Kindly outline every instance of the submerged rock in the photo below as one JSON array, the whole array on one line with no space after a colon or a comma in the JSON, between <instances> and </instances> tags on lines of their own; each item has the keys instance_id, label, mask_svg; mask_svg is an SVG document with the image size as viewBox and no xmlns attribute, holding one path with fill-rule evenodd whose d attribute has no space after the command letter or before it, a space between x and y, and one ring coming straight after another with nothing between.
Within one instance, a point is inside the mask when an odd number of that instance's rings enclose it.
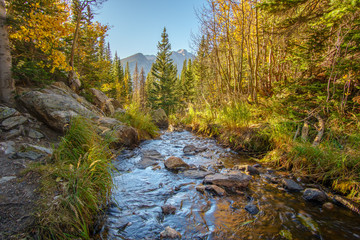
<instances>
[{"instance_id":1,"label":"submerged rock","mask_svg":"<svg viewBox=\"0 0 360 240\"><path fill-rule=\"evenodd\" d=\"M195 146L190 144L191 145L186 145L183 149L184 154L187 155L194 155L201 152L206 151L206 148L199 148Z\"/></svg>"},{"instance_id":2,"label":"submerged rock","mask_svg":"<svg viewBox=\"0 0 360 240\"><path fill-rule=\"evenodd\" d=\"M205 171L197 169L189 169L191 170L187 170L182 173L185 177L196 179L201 179L208 175L213 174L213 172L209 171Z\"/></svg>"},{"instance_id":3,"label":"submerged rock","mask_svg":"<svg viewBox=\"0 0 360 240\"><path fill-rule=\"evenodd\" d=\"M175 239L180 239L182 237L181 234L174 229L168 226L167 226L164 231L161 232L160 235L161 238L165 238L166 240L166 238Z\"/></svg>"},{"instance_id":4,"label":"submerged rock","mask_svg":"<svg viewBox=\"0 0 360 240\"><path fill-rule=\"evenodd\" d=\"M191 167L186 163L182 160L183 159L176 157L172 156L167 159L166 160L164 164L167 169L172 170L181 170L188 169Z\"/></svg>"},{"instance_id":5,"label":"submerged rock","mask_svg":"<svg viewBox=\"0 0 360 240\"><path fill-rule=\"evenodd\" d=\"M249 204L245 206L245 210L250 213L250 214L255 215L259 212L259 210L257 206L253 204Z\"/></svg>"},{"instance_id":6,"label":"submerged rock","mask_svg":"<svg viewBox=\"0 0 360 240\"><path fill-rule=\"evenodd\" d=\"M207 175L204 180L204 184L211 184L226 188L233 191L239 190L243 189L247 187L251 179L252 179L251 176L245 174L239 171L231 171L227 173L218 173L210 175Z\"/></svg>"},{"instance_id":7,"label":"submerged rock","mask_svg":"<svg viewBox=\"0 0 360 240\"><path fill-rule=\"evenodd\" d=\"M318 189L314 188L306 188L303 194L303 198L307 201L325 202L327 199L327 195L322 191Z\"/></svg>"},{"instance_id":8,"label":"submerged rock","mask_svg":"<svg viewBox=\"0 0 360 240\"><path fill-rule=\"evenodd\" d=\"M290 179L282 179L283 186L284 186L286 190L295 192L302 191L304 188L300 185L294 181Z\"/></svg>"},{"instance_id":9,"label":"submerged rock","mask_svg":"<svg viewBox=\"0 0 360 240\"><path fill-rule=\"evenodd\" d=\"M165 205L161 207L162 211L162 212L164 215L175 214L176 210L176 207L172 205Z\"/></svg>"},{"instance_id":10,"label":"submerged rock","mask_svg":"<svg viewBox=\"0 0 360 240\"><path fill-rule=\"evenodd\" d=\"M158 151L154 150L146 150L142 152L141 160L138 164L139 168L144 169L150 166L153 166L158 164L159 162L164 160L164 158Z\"/></svg>"}]
</instances>

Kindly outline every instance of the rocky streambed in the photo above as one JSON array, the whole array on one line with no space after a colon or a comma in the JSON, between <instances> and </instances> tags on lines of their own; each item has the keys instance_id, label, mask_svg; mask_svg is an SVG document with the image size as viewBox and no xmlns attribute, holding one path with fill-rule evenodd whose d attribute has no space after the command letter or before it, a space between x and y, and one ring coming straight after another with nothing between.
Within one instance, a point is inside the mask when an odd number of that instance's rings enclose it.
<instances>
[{"instance_id":1,"label":"rocky streambed","mask_svg":"<svg viewBox=\"0 0 360 240\"><path fill-rule=\"evenodd\" d=\"M146 141L133 151L125 150L115 161L114 181L116 186L113 190L113 202L107 212L107 221L101 234L104 239L165 239L172 238L193 239L360 239L360 216L339 203L322 190L321 186L306 182L306 178L293 179L290 173L284 173L269 169L218 145L214 140L199 138L186 131L181 132L166 132L158 139Z\"/></svg>"}]
</instances>

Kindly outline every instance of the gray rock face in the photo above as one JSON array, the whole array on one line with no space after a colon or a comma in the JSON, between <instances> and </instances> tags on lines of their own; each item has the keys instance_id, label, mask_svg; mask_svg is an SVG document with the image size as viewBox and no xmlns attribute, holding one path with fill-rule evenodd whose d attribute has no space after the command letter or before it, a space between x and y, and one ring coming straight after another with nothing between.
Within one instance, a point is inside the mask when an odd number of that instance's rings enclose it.
<instances>
[{"instance_id":1,"label":"gray rock face","mask_svg":"<svg viewBox=\"0 0 360 240\"><path fill-rule=\"evenodd\" d=\"M158 164L160 160L161 161L165 159L164 158L158 151L154 150L145 150L147 151L143 151L142 154L141 160L138 164L140 169L141 168L144 169L150 166L153 166Z\"/></svg>"},{"instance_id":2,"label":"gray rock face","mask_svg":"<svg viewBox=\"0 0 360 240\"><path fill-rule=\"evenodd\" d=\"M15 142L11 141L6 141L8 142L0 142L0 151L4 152L5 155L10 155L15 153Z\"/></svg>"},{"instance_id":3,"label":"gray rock face","mask_svg":"<svg viewBox=\"0 0 360 240\"><path fill-rule=\"evenodd\" d=\"M34 116L35 116L50 127L58 131L63 132L65 127L70 121L72 117L79 115L89 118L100 117L101 113L84 99L73 92L62 83L58 83L40 91L31 91L26 93L19 98L20 103Z\"/></svg>"},{"instance_id":4,"label":"gray rock face","mask_svg":"<svg viewBox=\"0 0 360 240\"><path fill-rule=\"evenodd\" d=\"M216 185L234 191L243 189L247 187L251 179L252 179L251 176L245 174L239 171L230 171L232 172L221 174L223 173L218 173L206 176L203 182L206 184Z\"/></svg>"},{"instance_id":5,"label":"gray rock face","mask_svg":"<svg viewBox=\"0 0 360 240\"><path fill-rule=\"evenodd\" d=\"M286 190L295 192L300 191L304 190L303 189L303 187L294 181L290 179L282 179L282 182Z\"/></svg>"},{"instance_id":6,"label":"gray rock face","mask_svg":"<svg viewBox=\"0 0 360 240\"><path fill-rule=\"evenodd\" d=\"M116 142L112 143L112 147L116 148L125 147L123 146L129 147L133 147L139 144L139 138L138 133L135 128L125 125L121 124L123 125L118 125L112 129L113 131L113 135L117 140Z\"/></svg>"},{"instance_id":7,"label":"gray rock face","mask_svg":"<svg viewBox=\"0 0 360 240\"><path fill-rule=\"evenodd\" d=\"M39 159L40 158L44 156L45 155L34 151L27 151L25 152L17 152L15 157L18 158L26 158L34 161Z\"/></svg>"},{"instance_id":8,"label":"gray rock face","mask_svg":"<svg viewBox=\"0 0 360 240\"><path fill-rule=\"evenodd\" d=\"M252 204L249 204L245 206L245 210L249 212L250 214L255 215L259 212L259 210L257 206Z\"/></svg>"},{"instance_id":9,"label":"gray rock face","mask_svg":"<svg viewBox=\"0 0 360 240\"><path fill-rule=\"evenodd\" d=\"M164 110L162 109L157 109L152 113L152 117L153 121L159 128L163 129L167 129L169 125L168 120L168 118Z\"/></svg>"},{"instance_id":10,"label":"gray rock face","mask_svg":"<svg viewBox=\"0 0 360 240\"><path fill-rule=\"evenodd\" d=\"M93 96L93 98L95 105L101 109L106 115L110 115L114 114L115 110L115 109L112 103L112 100L106 96L106 94L99 90L94 88L91 88L90 91Z\"/></svg>"},{"instance_id":11,"label":"gray rock face","mask_svg":"<svg viewBox=\"0 0 360 240\"><path fill-rule=\"evenodd\" d=\"M26 117L22 116L13 116L15 117L10 117L2 121L2 128L6 129L4 130L9 130L14 128L25 123L28 119Z\"/></svg>"},{"instance_id":12,"label":"gray rock face","mask_svg":"<svg viewBox=\"0 0 360 240\"><path fill-rule=\"evenodd\" d=\"M318 189L314 188L306 188L303 194L303 198L308 201L324 202L328 199L327 198L326 194L322 191Z\"/></svg>"},{"instance_id":13,"label":"gray rock face","mask_svg":"<svg viewBox=\"0 0 360 240\"><path fill-rule=\"evenodd\" d=\"M164 162L166 168L170 170L175 170L175 171L179 170L188 169L191 167L180 158L172 156L167 159L166 158L165 164Z\"/></svg>"},{"instance_id":14,"label":"gray rock face","mask_svg":"<svg viewBox=\"0 0 360 240\"><path fill-rule=\"evenodd\" d=\"M174 229L168 226L167 226L164 231L163 230L160 234L160 238L177 239L181 239L181 234Z\"/></svg>"}]
</instances>

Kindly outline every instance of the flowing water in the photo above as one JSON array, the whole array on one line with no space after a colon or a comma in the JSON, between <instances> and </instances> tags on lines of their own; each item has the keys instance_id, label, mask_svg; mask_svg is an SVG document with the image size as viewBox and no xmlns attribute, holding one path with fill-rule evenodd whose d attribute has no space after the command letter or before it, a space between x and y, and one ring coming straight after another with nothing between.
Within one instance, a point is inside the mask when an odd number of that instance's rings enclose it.
<instances>
[{"instance_id":1,"label":"flowing water","mask_svg":"<svg viewBox=\"0 0 360 240\"><path fill-rule=\"evenodd\" d=\"M108 210L108 218L105 229L107 239L160 239L160 233L168 226L180 232L183 239L329 239L360 239L360 216L343 207L335 205L333 209L325 209L322 205L305 201L300 193L289 193L276 184L266 180L269 173L275 176L280 174L260 167L261 174L253 177L248 189L242 194L228 195L224 197L215 196L209 193L204 194L195 190L196 186L202 183L202 179L194 179L186 176L180 172L175 174L164 167L163 161L159 161L158 167L151 166L144 169L137 167L143 152L149 150L156 150L163 155L165 159L171 156L181 157L187 163L213 171L225 171L217 167L221 161L226 168L231 168L235 164L254 164L254 162L216 144L215 140L199 138L188 132L165 132L159 139L146 141L141 144L139 148L133 151L125 151L120 155L115 163L117 170L114 174L115 189L113 191L113 199L114 203ZM183 147L190 144L207 150L191 156L184 155ZM163 215L161 206L170 204L176 207L176 214ZM260 211L256 215L252 215L244 209L247 204L256 205Z\"/></svg>"}]
</instances>

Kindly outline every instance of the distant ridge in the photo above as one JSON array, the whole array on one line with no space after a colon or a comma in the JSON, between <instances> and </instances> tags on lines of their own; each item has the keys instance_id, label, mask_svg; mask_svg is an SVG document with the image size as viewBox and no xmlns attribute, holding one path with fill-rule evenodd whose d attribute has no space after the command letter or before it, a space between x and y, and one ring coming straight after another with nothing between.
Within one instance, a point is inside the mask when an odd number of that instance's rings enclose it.
<instances>
[{"instance_id":1,"label":"distant ridge","mask_svg":"<svg viewBox=\"0 0 360 240\"><path fill-rule=\"evenodd\" d=\"M132 75L135 69L136 61L138 64L138 70L140 71L143 66L145 72L145 76L146 75L150 72L152 64L154 63L156 59L156 55L145 55L141 53L137 53L135 54L125 58L121 59L121 64L125 67L127 62L129 63L129 67ZM171 57L173 60L176 66L177 66L178 74L180 74L182 69L183 63L185 59L193 59L196 57L185 49L181 49L177 51L173 51Z\"/></svg>"}]
</instances>

